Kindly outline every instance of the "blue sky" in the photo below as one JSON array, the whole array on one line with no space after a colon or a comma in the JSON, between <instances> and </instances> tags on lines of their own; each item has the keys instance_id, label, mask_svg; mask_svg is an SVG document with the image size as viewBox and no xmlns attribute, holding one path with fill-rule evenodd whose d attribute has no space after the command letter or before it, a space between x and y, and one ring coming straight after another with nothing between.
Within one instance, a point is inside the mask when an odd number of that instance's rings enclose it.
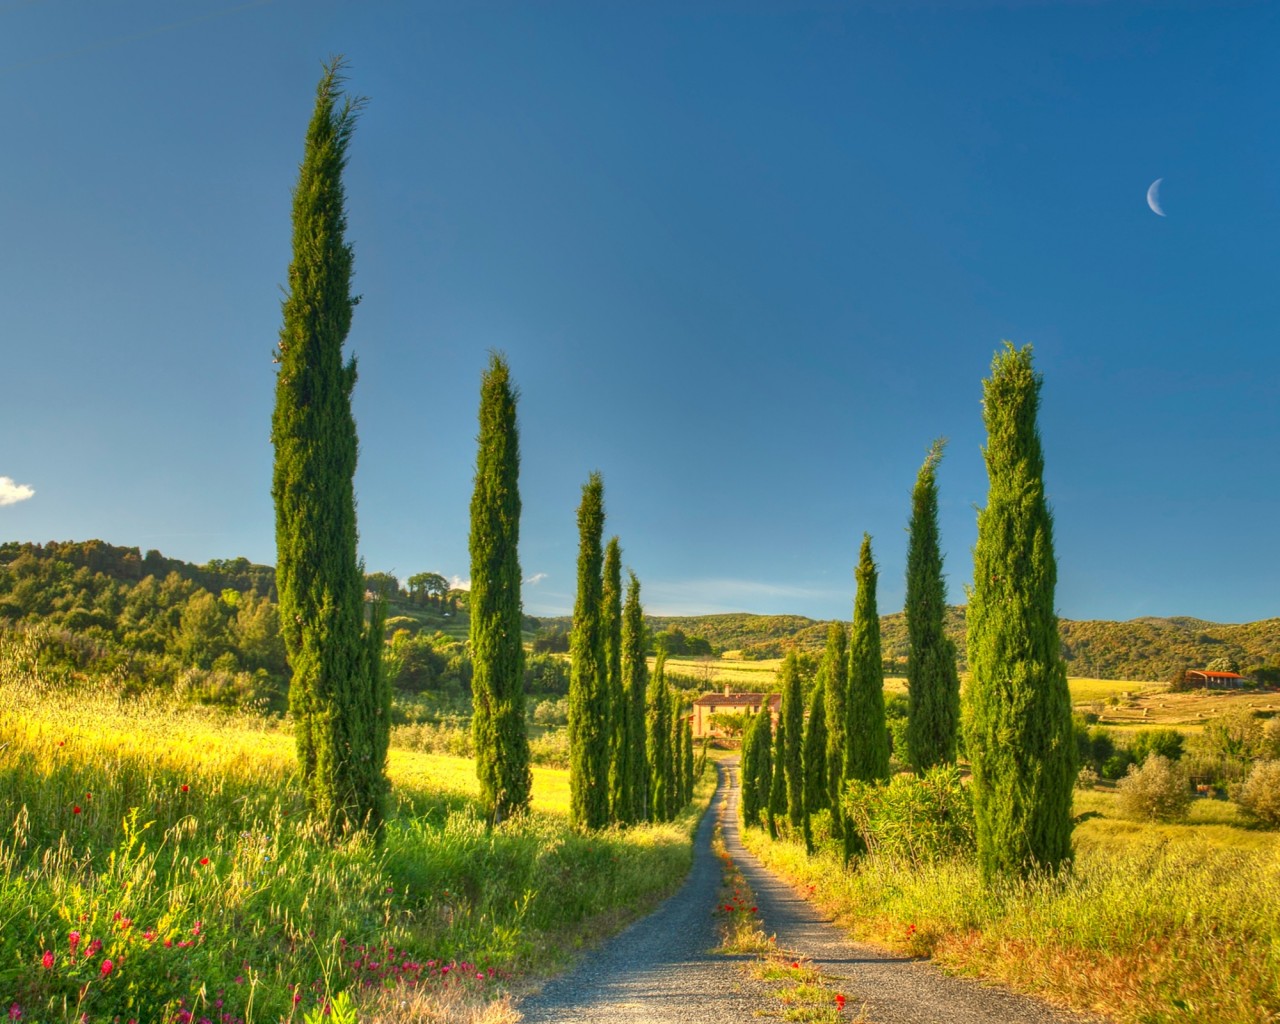
<instances>
[{"instance_id":1,"label":"blue sky","mask_svg":"<svg viewBox=\"0 0 1280 1024\"><path fill-rule=\"evenodd\" d=\"M609 521L653 611L850 615L857 544L870 531L880 570L880 610L901 607L909 488L933 437L951 439L939 478L951 600L962 602L985 484L980 384L1002 339L1036 347L1048 492L1055 511L1060 615L1078 619L1180 614L1234 622L1280 615L1276 598L1280 345L1280 130L1280 7L1266 3L472 3L0 0L0 91L8 117L0 169L0 353L0 539L103 539L197 561L238 555L274 562L269 426L280 296L289 257L289 202L322 58L344 52L352 91L367 96L346 179L360 303L348 344L358 359L360 549L369 569L464 577L479 379L490 347L506 351L521 391L524 605L535 615L572 607L579 488L593 468L603 472ZM1162 178L1163 219L1144 200L1154 179Z\"/></svg>"}]
</instances>

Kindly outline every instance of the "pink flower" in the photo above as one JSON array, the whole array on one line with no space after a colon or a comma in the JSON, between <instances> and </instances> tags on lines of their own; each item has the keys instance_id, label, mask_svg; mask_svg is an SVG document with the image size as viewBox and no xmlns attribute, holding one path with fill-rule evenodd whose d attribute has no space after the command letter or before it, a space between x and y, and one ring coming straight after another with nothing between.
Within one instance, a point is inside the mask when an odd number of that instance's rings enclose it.
<instances>
[{"instance_id":1,"label":"pink flower","mask_svg":"<svg viewBox=\"0 0 1280 1024\"><path fill-rule=\"evenodd\" d=\"M15 1002L10 1006L8 1016L11 1021L20 1021L22 1018L22 1009L18 1003Z\"/></svg>"},{"instance_id":2,"label":"pink flower","mask_svg":"<svg viewBox=\"0 0 1280 1024\"><path fill-rule=\"evenodd\" d=\"M72 930L68 936L69 946L74 950L80 941L81 937L78 931Z\"/></svg>"},{"instance_id":3,"label":"pink flower","mask_svg":"<svg viewBox=\"0 0 1280 1024\"><path fill-rule=\"evenodd\" d=\"M102 976L105 977L111 973L115 966L112 960L108 959L104 959L101 964L100 971Z\"/></svg>"},{"instance_id":4,"label":"pink flower","mask_svg":"<svg viewBox=\"0 0 1280 1024\"><path fill-rule=\"evenodd\" d=\"M54 967L55 959L54 953L50 950L46 950L43 954L41 963L45 970L49 970Z\"/></svg>"}]
</instances>

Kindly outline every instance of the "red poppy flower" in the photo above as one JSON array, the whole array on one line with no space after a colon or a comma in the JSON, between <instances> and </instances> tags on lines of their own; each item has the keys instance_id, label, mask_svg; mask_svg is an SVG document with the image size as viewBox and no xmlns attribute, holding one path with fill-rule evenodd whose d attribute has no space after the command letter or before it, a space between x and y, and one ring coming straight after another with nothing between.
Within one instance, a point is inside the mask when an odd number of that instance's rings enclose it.
<instances>
[{"instance_id":1,"label":"red poppy flower","mask_svg":"<svg viewBox=\"0 0 1280 1024\"><path fill-rule=\"evenodd\" d=\"M82 813L82 809L80 805L73 805L73 815L78 815Z\"/></svg>"},{"instance_id":2,"label":"red poppy flower","mask_svg":"<svg viewBox=\"0 0 1280 1024\"><path fill-rule=\"evenodd\" d=\"M207 866L209 863L209 857L201 857L198 863L202 866Z\"/></svg>"},{"instance_id":3,"label":"red poppy flower","mask_svg":"<svg viewBox=\"0 0 1280 1024\"><path fill-rule=\"evenodd\" d=\"M189 791L189 787L188 784L182 784L180 787L181 792L185 793Z\"/></svg>"}]
</instances>

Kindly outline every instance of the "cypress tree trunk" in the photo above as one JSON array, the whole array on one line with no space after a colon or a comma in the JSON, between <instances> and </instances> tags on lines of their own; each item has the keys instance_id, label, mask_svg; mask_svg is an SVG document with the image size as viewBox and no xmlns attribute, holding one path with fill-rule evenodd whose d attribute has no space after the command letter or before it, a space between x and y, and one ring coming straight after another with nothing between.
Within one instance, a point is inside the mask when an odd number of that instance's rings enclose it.
<instances>
[{"instance_id":1,"label":"cypress tree trunk","mask_svg":"<svg viewBox=\"0 0 1280 1024\"><path fill-rule=\"evenodd\" d=\"M648 766L646 754L646 726L645 703L648 674L645 650L643 613L640 602L640 584L633 571L629 576L629 583L623 615L622 634L625 722L627 733L626 783L623 790L623 821L633 823L648 820Z\"/></svg>"},{"instance_id":2,"label":"cypress tree trunk","mask_svg":"<svg viewBox=\"0 0 1280 1024\"><path fill-rule=\"evenodd\" d=\"M482 379L476 471L470 513L470 639L473 669L473 734L481 801L490 822L497 823L528 806L531 788L530 754L524 716L521 580L518 545L521 505L518 488L519 448L515 392L511 384L508 365L502 356L494 353Z\"/></svg>"},{"instance_id":3,"label":"cypress tree trunk","mask_svg":"<svg viewBox=\"0 0 1280 1024\"><path fill-rule=\"evenodd\" d=\"M272 427L275 456L272 490L276 518L277 572L281 632L292 673L290 704L307 803L331 837L355 828L378 828L386 785L379 754L389 722L381 715L382 699L364 623L364 581L358 561L353 478L357 459L357 437L350 401L357 374L355 360L344 361L342 352L356 302L350 291L354 254L345 239L346 219L342 172L361 101L341 97L342 61L324 67L293 199L293 251L276 360L278 367Z\"/></svg>"},{"instance_id":4,"label":"cypress tree trunk","mask_svg":"<svg viewBox=\"0 0 1280 1024\"><path fill-rule=\"evenodd\" d=\"M599 472L593 472L584 486L578 517L580 540L577 593L571 639L571 672L569 702L570 778L570 823L590 829L602 828L609 823L609 747L610 735L607 682L601 613L602 583L603 483Z\"/></svg>"},{"instance_id":5,"label":"cypress tree trunk","mask_svg":"<svg viewBox=\"0 0 1280 1024\"><path fill-rule=\"evenodd\" d=\"M850 688L846 748L847 755L846 772L848 777L870 782L887 780L889 776L889 742L884 710L880 626L876 598L877 572L871 553L870 536L865 533L855 574L857 582L852 637L850 644Z\"/></svg>"},{"instance_id":6,"label":"cypress tree trunk","mask_svg":"<svg viewBox=\"0 0 1280 1024\"><path fill-rule=\"evenodd\" d=\"M813 689L810 700L809 714L804 733L803 767L804 771L803 818L806 847L812 852L813 846L811 823L812 814L828 805L827 794L828 779L827 772L827 734L825 710L825 684L820 681Z\"/></svg>"},{"instance_id":7,"label":"cypress tree trunk","mask_svg":"<svg viewBox=\"0 0 1280 1024\"><path fill-rule=\"evenodd\" d=\"M611 821L625 820L624 793L628 768L626 763L630 753L626 743L628 707L624 699L622 673L622 610L621 555L619 541L616 536L610 539L605 552L603 574L602 619L607 687L609 697L610 809Z\"/></svg>"},{"instance_id":8,"label":"cypress tree trunk","mask_svg":"<svg viewBox=\"0 0 1280 1024\"><path fill-rule=\"evenodd\" d=\"M774 738L774 745L770 762L770 782L767 808L768 812L768 826L772 838L779 838L778 820L786 816L788 804L787 799L786 760L787 742L786 738L787 724L785 715L780 715Z\"/></svg>"},{"instance_id":9,"label":"cypress tree trunk","mask_svg":"<svg viewBox=\"0 0 1280 1024\"><path fill-rule=\"evenodd\" d=\"M785 772L787 787L787 812L790 823L795 828L800 828L803 821L804 772L803 767L804 708L801 688L799 667L795 652L791 650L787 654L781 669L782 695L781 717L785 725L786 746L784 752Z\"/></svg>"},{"instance_id":10,"label":"cypress tree trunk","mask_svg":"<svg viewBox=\"0 0 1280 1024\"><path fill-rule=\"evenodd\" d=\"M847 719L848 673L849 667L846 631L842 623L834 622L829 625L821 672L824 687L825 719L827 731L826 770L827 774L826 791L827 806L831 808L833 833L837 838L844 834L840 795L844 776L845 734Z\"/></svg>"},{"instance_id":11,"label":"cypress tree trunk","mask_svg":"<svg viewBox=\"0 0 1280 1024\"><path fill-rule=\"evenodd\" d=\"M654 670L650 677L646 697L647 752L649 761L649 820L655 822L666 820L667 809L670 799L668 781L668 768L670 761L670 695L665 680L665 651L660 647L657 654Z\"/></svg>"},{"instance_id":12,"label":"cypress tree trunk","mask_svg":"<svg viewBox=\"0 0 1280 1024\"><path fill-rule=\"evenodd\" d=\"M909 716L907 734L908 758L916 772L922 774L931 766L955 762L960 704L960 691L954 644L943 632L946 608L942 558L939 541L936 472L946 441L934 441L913 489L907 560L906 617L910 645L908 658Z\"/></svg>"},{"instance_id":13,"label":"cypress tree trunk","mask_svg":"<svg viewBox=\"0 0 1280 1024\"><path fill-rule=\"evenodd\" d=\"M1043 488L1043 455L1036 421L1041 378L1032 368L1032 348L1007 345L994 356L990 378L984 382L984 417L988 439L984 453L990 484L987 507L979 513L973 585L967 610L970 675L966 728L967 747L973 771L973 791L979 859L985 877L1026 874L1038 868L1053 870L1071 859L1072 801L1075 761L1070 702L1054 607L1056 575L1051 516Z\"/></svg>"}]
</instances>

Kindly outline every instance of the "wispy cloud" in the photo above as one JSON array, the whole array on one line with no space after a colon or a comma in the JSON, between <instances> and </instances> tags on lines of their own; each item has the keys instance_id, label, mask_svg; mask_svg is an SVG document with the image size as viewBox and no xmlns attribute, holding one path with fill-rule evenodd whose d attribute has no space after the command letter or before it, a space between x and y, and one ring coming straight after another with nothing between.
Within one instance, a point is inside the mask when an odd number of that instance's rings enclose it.
<instances>
[{"instance_id":1,"label":"wispy cloud","mask_svg":"<svg viewBox=\"0 0 1280 1024\"><path fill-rule=\"evenodd\" d=\"M544 572L538 572L523 580L524 585L535 586L537 585L547 578L548 574Z\"/></svg>"},{"instance_id":2,"label":"wispy cloud","mask_svg":"<svg viewBox=\"0 0 1280 1024\"><path fill-rule=\"evenodd\" d=\"M471 582L469 578L464 579L454 574L450 579L450 588L467 591L471 590Z\"/></svg>"},{"instance_id":3,"label":"wispy cloud","mask_svg":"<svg viewBox=\"0 0 1280 1024\"><path fill-rule=\"evenodd\" d=\"M16 484L14 480L6 476L0 476L0 506L6 506L24 501L34 496L35 492L31 486Z\"/></svg>"},{"instance_id":4,"label":"wispy cloud","mask_svg":"<svg viewBox=\"0 0 1280 1024\"><path fill-rule=\"evenodd\" d=\"M844 598L853 600L850 588L821 587L740 579L713 578L670 581L644 582L643 595L646 613L662 615L683 615L740 612L806 614L806 608Z\"/></svg>"}]
</instances>

